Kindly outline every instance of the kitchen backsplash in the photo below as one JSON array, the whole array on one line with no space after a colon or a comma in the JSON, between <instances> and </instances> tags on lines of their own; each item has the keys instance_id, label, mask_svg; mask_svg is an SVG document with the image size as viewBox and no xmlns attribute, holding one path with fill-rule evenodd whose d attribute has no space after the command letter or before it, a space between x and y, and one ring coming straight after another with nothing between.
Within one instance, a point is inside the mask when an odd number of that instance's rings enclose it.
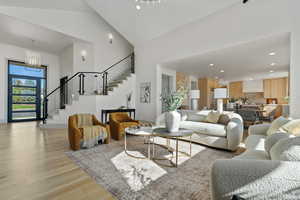
<instances>
[{"instance_id":1,"label":"kitchen backsplash","mask_svg":"<svg viewBox=\"0 0 300 200\"><path fill-rule=\"evenodd\" d=\"M249 98L248 99L248 102L251 104L264 104L266 103L266 99L264 98L264 94L263 92L259 92L257 93L244 93L245 97Z\"/></svg>"}]
</instances>

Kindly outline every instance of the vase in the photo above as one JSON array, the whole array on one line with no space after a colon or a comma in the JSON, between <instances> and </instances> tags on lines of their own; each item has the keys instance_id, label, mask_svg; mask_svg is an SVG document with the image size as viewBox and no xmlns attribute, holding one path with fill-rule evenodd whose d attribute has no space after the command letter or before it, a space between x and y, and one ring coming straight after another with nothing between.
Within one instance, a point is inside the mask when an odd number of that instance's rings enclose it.
<instances>
[{"instance_id":1,"label":"vase","mask_svg":"<svg viewBox=\"0 0 300 200\"><path fill-rule=\"evenodd\" d=\"M176 111L170 111L165 113L165 119L166 127L169 132L178 132L179 130L180 123L181 119L181 114Z\"/></svg>"},{"instance_id":2,"label":"vase","mask_svg":"<svg viewBox=\"0 0 300 200\"><path fill-rule=\"evenodd\" d=\"M131 101L127 101L127 108L131 108Z\"/></svg>"}]
</instances>

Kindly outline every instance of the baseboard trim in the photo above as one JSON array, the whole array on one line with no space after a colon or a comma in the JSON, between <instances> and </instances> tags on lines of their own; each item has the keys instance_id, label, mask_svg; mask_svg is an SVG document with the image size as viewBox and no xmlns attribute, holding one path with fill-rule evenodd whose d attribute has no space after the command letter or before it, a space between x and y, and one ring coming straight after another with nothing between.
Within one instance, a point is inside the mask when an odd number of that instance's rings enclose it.
<instances>
[{"instance_id":1,"label":"baseboard trim","mask_svg":"<svg viewBox=\"0 0 300 200\"><path fill-rule=\"evenodd\" d=\"M7 124L7 120L3 119L0 119L0 124Z\"/></svg>"},{"instance_id":2,"label":"baseboard trim","mask_svg":"<svg viewBox=\"0 0 300 200\"><path fill-rule=\"evenodd\" d=\"M67 128L67 125L65 124L42 124L42 123L38 126L42 129L56 129Z\"/></svg>"}]
</instances>

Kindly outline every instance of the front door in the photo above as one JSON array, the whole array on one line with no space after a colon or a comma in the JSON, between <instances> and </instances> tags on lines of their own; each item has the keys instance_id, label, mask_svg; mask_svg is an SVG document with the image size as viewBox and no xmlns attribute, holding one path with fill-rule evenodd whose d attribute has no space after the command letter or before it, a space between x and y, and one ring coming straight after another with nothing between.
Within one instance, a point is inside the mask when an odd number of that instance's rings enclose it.
<instances>
[{"instance_id":1,"label":"front door","mask_svg":"<svg viewBox=\"0 0 300 200\"><path fill-rule=\"evenodd\" d=\"M15 62L9 62L8 87L8 122L28 121L39 120L43 119L42 112L42 99L45 94L46 90L45 68L38 68L27 66L21 63Z\"/></svg>"},{"instance_id":2,"label":"front door","mask_svg":"<svg viewBox=\"0 0 300 200\"><path fill-rule=\"evenodd\" d=\"M60 109L65 109L65 105L68 104L68 86L67 82L68 78L67 76L60 79Z\"/></svg>"}]
</instances>

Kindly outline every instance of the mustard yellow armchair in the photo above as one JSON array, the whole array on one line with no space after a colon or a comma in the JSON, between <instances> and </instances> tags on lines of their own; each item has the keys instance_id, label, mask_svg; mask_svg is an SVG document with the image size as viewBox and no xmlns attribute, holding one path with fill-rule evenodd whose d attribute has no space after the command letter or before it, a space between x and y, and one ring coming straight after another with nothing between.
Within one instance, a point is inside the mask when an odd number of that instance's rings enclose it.
<instances>
[{"instance_id":1,"label":"mustard yellow armchair","mask_svg":"<svg viewBox=\"0 0 300 200\"><path fill-rule=\"evenodd\" d=\"M139 125L139 121L131 119L128 115L127 113L111 113L109 117L109 123L111 135L112 138L116 140L121 140L123 137L125 132L125 128Z\"/></svg>"},{"instance_id":2,"label":"mustard yellow armchair","mask_svg":"<svg viewBox=\"0 0 300 200\"><path fill-rule=\"evenodd\" d=\"M83 138L83 131L82 126L101 126L105 128L106 128L107 133L107 137L104 141L105 144L108 144L110 141L110 129L108 125L103 124L97 120L97 118L93 115L91 115L90 120L88 120L84 122L79 122L78 115L79 117L78 113L77 115L70 116L68 120L68 134L70 146L72 150L78 150L82 147L80 147L80 143Z\"/></svg>"}]
</instances>

